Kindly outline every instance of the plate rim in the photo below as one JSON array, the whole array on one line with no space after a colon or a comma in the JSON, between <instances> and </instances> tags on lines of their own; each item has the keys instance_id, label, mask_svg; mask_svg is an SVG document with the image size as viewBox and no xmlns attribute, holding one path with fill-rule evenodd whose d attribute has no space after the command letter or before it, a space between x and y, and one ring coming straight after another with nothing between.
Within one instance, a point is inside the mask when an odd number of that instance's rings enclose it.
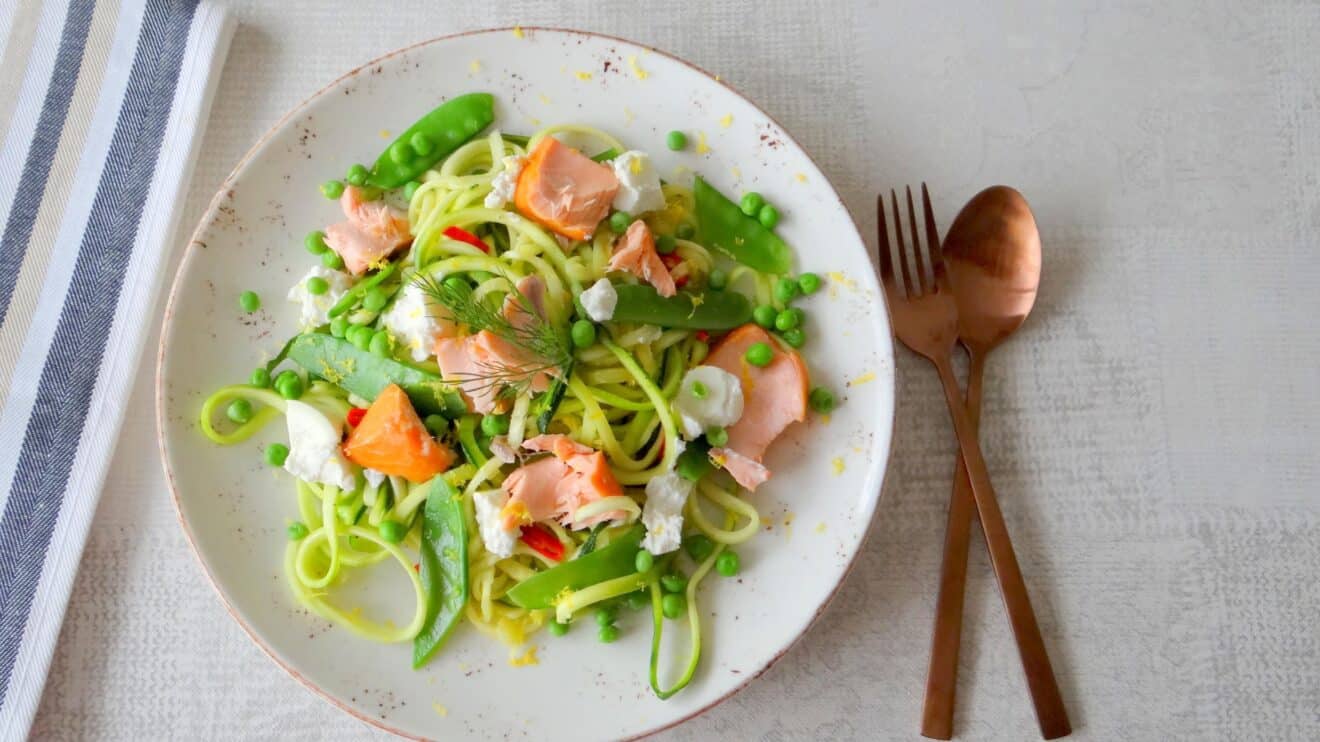
<instances>
[{"instance_id":1,"label":"plate rim","mask_svg":"<svg viewBox=\"0 0 1320 742\"><path fill-rule=\"evenodd\" d=\"M189 237L171 282L162 318L155 368L154 391L157 447L176 516L193 555L226 611L264 654L302 686L349 715L373 727L406 739L426 740L352 708L286 663L257 635L231 603L197 547L189 521L185 518L168 452L165 431L165 399L163 379L168 338L180 292L180 284L195 255L194 245L202 244L198 238L214 218L237 177L274 136L307 107L346 80L357 76L374 66L415 49L463 37L508 32L542 32L590 37L634 45L691 69L752 107L780 130L785 138L820 172L824 173L812 155L792 134L758 104L713 73L673 53L645 43L612 34L564 27L519 24L466 30L427 38L392 50L367 61L338 76L299 101L271 125L241 157L222 181ZM880 289L873 269L867 276L884 311L885 324L889 327L891 410L887 450L872 466L881 468L876 496L870 503L865 525L837 580L805 625L760 668L708 703L676 719L633 734L626 739L634 740L664 732L703 714L731 698L778 663L814 627L848 579L873 530L891 468L897 422L897 370L893 361L896 352L887 298ZM845 214L871 260L870 248L854 215L827 175L823 182Z\"/></svg>"}]
</instances>

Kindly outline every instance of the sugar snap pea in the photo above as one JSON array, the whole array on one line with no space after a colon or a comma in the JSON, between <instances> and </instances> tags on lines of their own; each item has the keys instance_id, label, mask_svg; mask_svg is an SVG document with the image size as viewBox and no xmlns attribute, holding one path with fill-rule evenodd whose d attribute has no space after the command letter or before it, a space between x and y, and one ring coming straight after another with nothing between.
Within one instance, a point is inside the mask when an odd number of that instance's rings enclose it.
<instances>
[{"instance_id":1,"label":"sugar snap pea","mask_svg":"<svg viewBox=\"0 0 1320 742\"><path fill-rule=\"evenodd\" d=\"M488 126L494 119L494 97L487 93L470 93L449 100L425 115L394 140L377 159L367 179L368 184L381 188L398 188L417 177Z\"/></svg>"}]
</instances>

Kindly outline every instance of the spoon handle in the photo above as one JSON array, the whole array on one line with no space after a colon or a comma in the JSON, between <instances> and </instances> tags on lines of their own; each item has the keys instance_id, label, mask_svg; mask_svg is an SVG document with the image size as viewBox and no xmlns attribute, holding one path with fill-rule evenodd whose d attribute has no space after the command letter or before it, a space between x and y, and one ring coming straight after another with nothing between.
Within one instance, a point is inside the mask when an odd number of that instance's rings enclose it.
<instances>
[{"instance_id":1,"label":"spoon handle","mask_svg":"<svg viewBox=\"0 0 1320 742\"><path fill-rule=\"evenodd\" d=\"M985 540L1017 645L1042 735L1046 740L1070 735L1071 727L1028 594L977 438L976 429L966 410L947 354L935 361L943 386L950 413L969 478L972 493L981 521Z\"/></svg>"},{"instance_id":2,"label":"spoon handle","mask_svg":"<svg viewBox=\"0 0 1320 742\"><path fill-rule=\"evenodd\" d=\"M933 739L948 740L952 738L954 708L971 528L976 511L965 462L959 454L948 514L942 565L935 609L935 617L921 728L922 736ZM985 353L969 350L969 364L966 403L967 414L974 428L979 426Z\"/></svg>"}]
</instances>

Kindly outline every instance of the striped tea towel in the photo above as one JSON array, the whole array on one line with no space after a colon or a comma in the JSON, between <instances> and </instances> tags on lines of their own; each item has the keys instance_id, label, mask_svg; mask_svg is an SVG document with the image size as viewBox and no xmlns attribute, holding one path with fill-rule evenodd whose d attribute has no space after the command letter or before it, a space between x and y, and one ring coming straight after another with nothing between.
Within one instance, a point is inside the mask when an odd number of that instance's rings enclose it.
<instances>
[{"instance_id":1,"label":"striped tea towel","mask_svg":"<svg viewBox=\"0 0 1320 742\"><path fill-rule=\"evenodd\" d=\"M0 0L0 475L0 741L25 737L37 706L70 591L150 325L154 305L215 88L233 29L225 11L199 0Z\"/></svg>"}]
</instances>

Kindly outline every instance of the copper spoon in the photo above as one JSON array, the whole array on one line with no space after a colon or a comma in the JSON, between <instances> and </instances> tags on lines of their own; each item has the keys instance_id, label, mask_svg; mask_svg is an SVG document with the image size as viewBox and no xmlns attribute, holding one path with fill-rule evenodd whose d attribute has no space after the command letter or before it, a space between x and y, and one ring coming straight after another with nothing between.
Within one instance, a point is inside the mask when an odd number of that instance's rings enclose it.
<instances>
[{"instance_id":1,"label":"copper spoon","mask_svg":"<svg viewBox=\"0 0 1320 742\"><path fill-rule=\"evenodd\" d=\"M942 246L958 310L960 339L970 358L966 400L967 413L974 426L979 420L984 363L989 353L1021 325L1035 301L1040 278L1041 248L1039 232L1027 202L1016 190L998 185L978 193L957 215ZM922 723L921 735L936 739L951 739L970 529L976 510L966 467L960 455L950 505ZM1049 737L1068 733L1068 722L1046 657L1032 658L1024 648L1022 657L1042 731Z\"/></svg>"}]
</instances>

